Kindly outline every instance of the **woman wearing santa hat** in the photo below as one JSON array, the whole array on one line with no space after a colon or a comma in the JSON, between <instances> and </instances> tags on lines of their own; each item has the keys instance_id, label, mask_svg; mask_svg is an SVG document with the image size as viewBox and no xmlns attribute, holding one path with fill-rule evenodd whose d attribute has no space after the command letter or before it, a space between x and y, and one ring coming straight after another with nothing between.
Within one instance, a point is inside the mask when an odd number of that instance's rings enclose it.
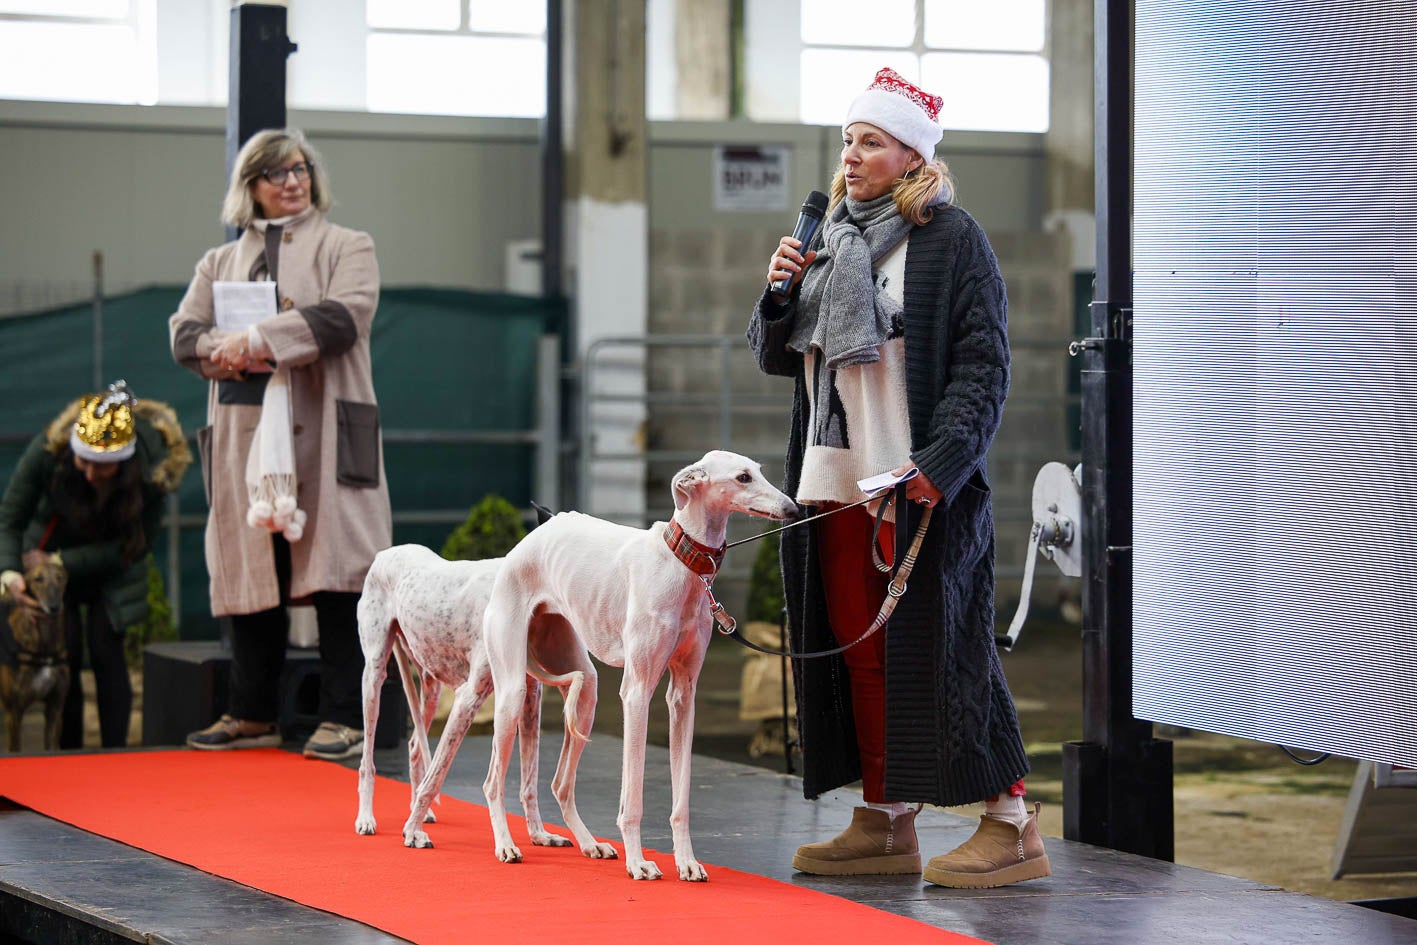
<instances>
[{"instance_id":1,"label":"woman wearing santa hat","mask_svg":"<svg viewBox=\"0 0 1417 945\"><path fill-rule=\"evenodd\" d=\"M785 490L824 519L783 533L781 553L793 650L804 654L850 645L840 656L794 660L804 791L810 799L860 778L865 802L839 837L799 847L792 864L803 872L828 875L921 873L914 819L923 803L950 806L986 802L976 834L957 849L928 861L923 878L938 885L975 888L1004 885L1051 874L1034 811L1025 808L1022 778L1029 771L1015 709L994 643L993 513L984 460L1000 421L1009 380L1005 287L989 242L975 219L953 204L954 186L946 164L934 159L942 101L884 68L847 109L829 211L808 246L784 236L772 256L766 289L754 309L747 334L762 371L796 379ZM902 545L919 544L908 587L881 631L865 635L884 608L900 529ZM857 481L885 472L906 475L904 510L885 502L843 509L863 497Z\"/></svg>"}]
</instances>

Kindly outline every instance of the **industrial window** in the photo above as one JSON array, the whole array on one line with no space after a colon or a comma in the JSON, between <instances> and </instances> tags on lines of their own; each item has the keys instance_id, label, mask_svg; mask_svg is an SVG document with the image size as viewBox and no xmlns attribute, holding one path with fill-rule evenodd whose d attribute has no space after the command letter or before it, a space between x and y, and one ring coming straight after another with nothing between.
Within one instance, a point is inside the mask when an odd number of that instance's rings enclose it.
<instances>
[{"instance_id":1,"label":"industrial window","mask_svg":"<svg viewBox=\"0 0 1417 945\"><path fill-rule=\"evenodd\" d=\"M0 98L104 103L151 104L157 100L155 0L0 0Z\"/></svg>"},{"instance_id":2,"label":"industrial window","mask_svg":"<svg viewBox=\"0 0 1417 945\"><path fill-rule=\"evenodd\" d=\"M540 117L545 110L545 5L540 3L514 4L484 0L366 0L366 19L369 30L366 42L366 98L369 111L499 117Z\"/></svg>"},{"instance_id":3,"label":"industrial window","mask_svg":"<svg viewBox=\"0 0 1417 945\"><path fill-rule=\"evenodd\" d=\"M1046 0L996 0L986 5L973 0L869 0L870 16L861 16L862 0L801 0L800 118L808 124L836 124L846 105L880 67L887 66L945 99L939 120L945 129L1032 132L1048 130L1049 67L1046 52Z\"/></svg>"}]
</instances>

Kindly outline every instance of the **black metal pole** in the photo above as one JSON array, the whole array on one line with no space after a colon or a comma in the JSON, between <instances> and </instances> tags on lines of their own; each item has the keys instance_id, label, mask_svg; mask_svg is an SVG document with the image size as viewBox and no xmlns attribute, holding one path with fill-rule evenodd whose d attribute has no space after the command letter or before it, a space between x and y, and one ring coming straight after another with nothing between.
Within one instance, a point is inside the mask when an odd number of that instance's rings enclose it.
<instances>
[{"instance_id":1,"label":"black metal pole","mask_svg":"<svg viewBox=\"0 0 1417 945\"><path fill-rule=\"evenodd\" d=\"M561 0L546 0L546 114L541 126L541 157L542 197L541 220L542 262L541 272L543 296L554 299L563 296L563 204L564 200L563 91L563 60L564 26Z\"/></svg>"},{"instance_id":2,"label":"black metal pole","mask_svg":"<svg viewBox=\"0 0 1417 945\"><path fill-rule=\"evenodd\" d=\"M286 126L286 59L298 48L287 36L287 7L255 2L243 2L231 8L230 29L229 77L226 141L226 166L228 178L241 146L256 132L269 128L280 128ZM234 227L227 227L227 239L235 239L239 232Z\"/></svg>"},{"instance_id":3,"label":"black metal pole","mask_svg":"<svg viewBox=\"0 0 1417 945\"><path fill-rule=\"evenodd\" d=\"M1134 0L1094 0L1097 269L1091 313L1091 337L1082 342L1083 492L1083 741L1064 744L1064 837L1165 860L1175 858L1171 742L1153 738L1151 725L1132 716L1132 260L1133 80Z\"/></svg>"},{"instance_id":4,"label":"black metal pole","mask_svg":"<svg viewBox=\"0 0 1417 945\"><path fill-rule=\"evenodd\" d=\"M792 669L788 656L784 655L780 658L780 686L782 735L784 751L785 770L788 775L796 774L793 756L796 740L791 737L791 724L793 716L789 704L789 682ZM787 610L784 606L780 612L778 621L779 633L779 651L784 654L789 653L786 629L787 623Z\"/></svg>"},{"instance_id":5,"label":"black metal pole","mask_svg":"<svg viewBox=\"0 0 1417 945\"><path fill-rule=\"evenodd\" d=\"M255 2L242 2L233 6L230 13L228 102L226 136L226 174L229 178L240 148L254 133L267 128L280 128L286 126L286 59L298 48L287 37L287 7ZM229 650L231 638L230 618L224 617L219 620L222 647ZM227 241L238 239L240 229L228 225L224 231Z\"/></svg>"},{"instance_id":6,"label":"black metal pole","mask_svg":"<svg viewBox=\"0 0 1417 945\"><path fill-rule=\"evenodd\" d=\"M563 366L575 360L574 324L565 301L564 268L564 228L565 178L564 123L565 20L562 0L546 0L546 58L545 69L546 99L545 115L540 128L541 162L541 285L543 297L559 307L560 318L555 327L561 338L560 353ZM560 434L562 442L577 442L580 405L578 385L570 377L562 376ZM559 494L574 508L580 498L580 484L573 478L576 462L562 463Z\"/></svg>"}]
</instances>

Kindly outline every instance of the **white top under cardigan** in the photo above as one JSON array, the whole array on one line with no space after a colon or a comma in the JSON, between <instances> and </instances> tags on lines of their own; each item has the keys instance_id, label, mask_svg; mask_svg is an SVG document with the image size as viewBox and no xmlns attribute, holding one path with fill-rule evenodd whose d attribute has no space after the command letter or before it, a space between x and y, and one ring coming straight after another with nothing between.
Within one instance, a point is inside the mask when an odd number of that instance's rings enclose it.
<instances>
[{"instance_id":1,"label":"white top under cardigan","mask_svg":"<svg viewBox=\"0 0 1417 945\"><path fill-rule=\"evenodd\" d=\"M848 449L809 443L804 455L796 501L805 504L837 503L848 504L864 497L856 484L860 479L886 472L910 461L911 441L908 415L904 339L903 334L890 338L880 346L880 360L836 371L835 386L845 413L849 444ZM903 304L903 283L909 236L878 260L873 269L874 280L895 302ZM816 431L819 405L812 399L816 391L816 351L804 358L810 412L807 430ZM885 517L890 522L895 518L889 508Z\"/></svg>"}]
</instances>

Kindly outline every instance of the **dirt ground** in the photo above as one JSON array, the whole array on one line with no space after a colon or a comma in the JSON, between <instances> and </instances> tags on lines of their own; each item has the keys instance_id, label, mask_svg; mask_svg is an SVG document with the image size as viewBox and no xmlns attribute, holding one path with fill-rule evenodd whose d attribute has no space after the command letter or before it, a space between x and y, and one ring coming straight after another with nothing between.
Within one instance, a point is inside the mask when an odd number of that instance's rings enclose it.
<instances>
[{"instance_id":1,"label":"dirt ground","mask_svg":"<svg viewBox=\"0 0 1417 945\"><path fill-rule=\"evenodd\" d=\"M1273 745L1205 733L1173 734L1176 862L1326 898L1348 901L1417 896L1417 872L1331 879L1335 842L1357 763L1336 757L1314 767L1299 766ZM1081 738L1081 648L1077 628L1062 623L1031 625L1014 651L1004 656L1004 664L1017 704L1034 771L1027 781L1030 799L1043 802L1040 825L1046 836L1062 836L1061 745ZM696 700L695 752L783 771L786 763L781 750L755 756L748 749L761 723L739 719L740 685L745 650L726 640L713 640ZM617 693L619 677L615 669L602 666L595 730L618 735L621 723ZM667 745L667 718L662 687L651 714L650 737L656 744ZM98 747L91 678L86 680L86 746ZM129 743L139 745L141 737L141 677L135 674L135 708ZM543 718L547 727L559 727L559 697L548 697ZM27 715L27 747L37 747L38 729Z\"/></svg>"}]
</instances>

